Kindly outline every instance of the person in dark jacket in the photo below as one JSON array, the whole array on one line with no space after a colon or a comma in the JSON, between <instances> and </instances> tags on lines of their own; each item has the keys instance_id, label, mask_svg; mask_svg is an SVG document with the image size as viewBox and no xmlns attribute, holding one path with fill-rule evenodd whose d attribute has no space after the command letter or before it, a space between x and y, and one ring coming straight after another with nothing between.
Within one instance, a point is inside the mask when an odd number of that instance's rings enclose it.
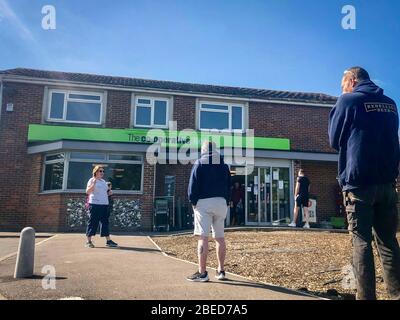
<instances>
[{"instance_id":1,"label":"person in dark jacket","mask_svg":"<svg viewBox=\"0 0 400 320\"><path fill-rule=\"evenodd\" d=\"M376 299L376 285L374 261L372 247L373 234L376 240L379 256L382 262L384 278L390 298L400 299L400 250L396 235L398 215L397 210L397 195L395 185L398 174L399 160L400 156L398 131L399 127L398 111L395 102L384 94L382 89L372 82L367 71L359 67L354 67L345 71L342 81L343 94L338 100L330 114L328 131L331 146L339 151L338 180L343 192L349 227L352 236L353 248L353 267L357 285L357 299Z\"/></svg>"},{"instance_id":2,"label":"person in dark jacket","mask_svg":"<svg viewBox=\"0 0 400 320\"><path fill-rule=\"evenodd\" d=\"M306 177L304 173L304 169L300 169L298 173L298 177L297 177L294 195L295 200L294 213L294 217L292 222L288 226L292 227L301 226L301 223L297 222L303 220L299 218L299 213L302 214L301 209L303 209L306 220L305 224L304 224L303 228L310 228L309 219L309 213L308 209L309 205L309 201L310 180Z\"/></svg>"},{"instance_id":3,"label":"person in dark jacket","mask_svg":"<svg viewBox=\"0 0 400 320\"><path fill-rule=\"evenodd\" d=\"M224 238L224 224L228 209L228 205L230 201L230 172L229 168L224 162L222 157L216 150L215 142L205 141L202 146L201 151L201 158L196 161L192 169L188 189L188 197L193 207L194 213L194 234L199 236L198 245L198 249L199 269L193 274L186 278L190 281L204 282L209 280L208 274L206 268L206 264L208 252L208 238L211 228L213 237L216 242L216 246L218 265L217 273L215 277L222 281L225 277L224 263L226 252L226 246Z\"/></svg>"},{"instance_id":4,"label":"person in dark jacket","mask_svg":"<svg viewBox=\"0 0 400 320\"><path fill-rule=\"evenodd\" d=\"M244 207L245 195L244 188L241 186L239 181L236 181L233 186L231 190L231 195L230 208L232 218L231 222L231 226L240 225L244 223Z\"/></svg>"}]
</instances>

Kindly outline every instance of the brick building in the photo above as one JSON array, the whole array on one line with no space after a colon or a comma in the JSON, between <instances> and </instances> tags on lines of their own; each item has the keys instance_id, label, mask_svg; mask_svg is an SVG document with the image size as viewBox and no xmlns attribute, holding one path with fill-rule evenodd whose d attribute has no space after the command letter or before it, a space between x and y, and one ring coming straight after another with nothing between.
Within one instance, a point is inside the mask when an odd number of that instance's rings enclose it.
<instances>
[{"instance_id":1,"label":"brick building","mask_svg":"<svg viewBox=\"0 0 400 320\"><path fill-rule=\"evenodd\" d=\"M13 69L0 72L0 173L2 180L0 187L0 230L16 230L28 225L44 231L82 230L85 224L85 188L93 164L105 164L107 178L113 183L116 202L112 224L114 229L129 230L151 230L154 225L154 202L161 197L168 196L171 210L170 225L176 228L191 226L183 217L191 216L186 193L191 164L174 163L172 155L185 143L198 148L195 135L185 133L185 129L192 129L198 134L221 141L228 146L233 133L243 136L244 146L250 146L254 156L254 170L248 170L248 164L239 163L232 157L226 156L234 181L241 182L245 191L245 216L247 225L268 225L283 224L292 216L294 183L297 169L303 167L311 181L311 193L316 200L316 216L313 223L319 223L338 214L339 202L336 178L337 154L329 147L327 133L328 115L337 98L322 94L279 91L147 80L128 78L24 69ZM153 156L160 156L162 147L169 152L164 162L154 164L148 161L145 151L156 145L157 149ZM246 129L254 129L254 139L246 134ZM176 128L171 127L170 121L176 121ZM197 156L189 153L188 158Z\"/></svg>"}]
</instances>

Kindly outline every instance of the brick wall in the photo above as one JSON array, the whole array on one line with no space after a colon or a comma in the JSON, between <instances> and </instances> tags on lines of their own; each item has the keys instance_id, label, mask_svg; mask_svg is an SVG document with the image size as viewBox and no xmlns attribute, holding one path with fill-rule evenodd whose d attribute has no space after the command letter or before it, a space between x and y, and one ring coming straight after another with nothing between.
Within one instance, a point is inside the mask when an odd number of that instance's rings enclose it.
<instances>
[{"instance_id":1,"label":"brick wall","mask_svg":"<svg viewBox=\"0 0 400 320\"><path fill-rule=\"evenodd\" d=\"M192 164L183 165L175 164L168 164L164 165L157 165L156 174L156 182L157 180L156 189L156 196L165 196L164 183L164 177L167 175L175 176L176 178L175 193L176 197L180 197L182 201L188 201L187 194L187 189L189 181L191 169L192 169Z\"/></svg>"},{"instance_id":2,"label":"brick wall","mask_svg":"<svg viewBox=\"0 0 400 320\"><path fill-rule=\"evenodd\" d=\"M174 96L173 117L174 120L177 121L177 129L180 130L191 128L192 129L196 128L195 124L196 112L196 97L178 96Z\"/></svg>"},{"instance_id":3,"label":"brick wall","mask_svg":"<svg viewBox=\"0 0 400 320\"><path fill-rule=\"evenodd\" d=\"M282 104L256 103L250 102L249 107L249 127L255 130L254 135L258 136L284 138L290 139L292 151L323 152L335 153L335 151L330 148L329 144L327 131L330 108L324 107L287 105Z\"/></svg>"},{"instance_id":4,"label":"brick wall","mask_svg":"<svg viewBox=\"0 0 400 320\"><path fill-rule=\"evenodd\" d=\"M18 230L25 226L27 215L30 181L31 164L30 159L27 155L27 142L28 124L33 123L40 123L41 119L43 95L44 90L43 86L13 83L4 83L3 98L3 102L1 108L0 131L0 174L1 178L0 189L0 229L14 230ZM6 103L14 103L14 111L10 112L6 112Z\"/></svg>"},{"instance_id":5,"label":"brick wall","mask_svg":"<svg viewBox=\"0 0 400 320\"><path fill-rule=\"evenodd\" d=\"M119 91L109 90L107 94L106 126L108 128L129 128L130 124L131 114L131 93L126 91Z\"/></svg>"},{"instance_id":6,"label":"brick wall","mask_svg":"<svg viewBox=\"0 0 400 320\"><path fill-rule=\"evenodd\" d=\"M296 181L298 170L302 167L305 171L305 175L309 178L311 183L310 188L310 194L316 197L317 205L316 209L317 213L317 222L328 220L333 216L339 216L339 203L341 200L340 190L336 179L337 173L337 164L328 162L304 161L295 161L294 169L293 173ZM344 217L346 215L340 215Z\"/></svg>"}]
</instances>

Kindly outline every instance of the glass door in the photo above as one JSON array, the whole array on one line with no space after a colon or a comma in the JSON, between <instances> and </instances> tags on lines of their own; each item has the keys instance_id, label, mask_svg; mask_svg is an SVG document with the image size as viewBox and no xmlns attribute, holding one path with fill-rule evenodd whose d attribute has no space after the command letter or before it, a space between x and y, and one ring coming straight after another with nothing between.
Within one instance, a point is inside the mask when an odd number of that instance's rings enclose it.
<instances>
[{"instance_id":1,"label":"glass door","mask_svg":"<svg viewBox=\"0 0 400 320\"><path fill-rule=\"evenodd\" d=\"M272 168L272 222L275 224L279 224L286 223L287 218L290 218L290 183L289 168L273 167Z\"/></svg>"},{"instance_id":2,"label":"glass door","mask_svg":"<svg viewBox=\"0 0 400 320\"><path fill-rule=\"evenodd\" d=\"M246 223L258 223L259 216L258 214L259 210L258 206L259 202L258 191L258 169L254 168L253 172L251 174L247 175L246 190Z\"/></svg>"},{"instance_id":3,"label":"glass door","mask_svg":"<svg viewBox=\"0 0 400 320\"><path fill-rule=\"evenodd\" d=\"M270 168L268 167L266 168L259 168L260 192L260 217L259 222L262 223L271 223L271 185Z\"/></svg>"},{"instance_id":4,"label":"glass door","mask_svg":"<svg viewBox=\"0 0 400 320\"><path fill-rule=\"evenodd\" d=\"M263 167L254 168L253 172L246 177L246 223L253 224L282 224L286 223L288 218L290 219L290 169L287 167L276 167L269 166Z\"/></svg>"}]
</instances>

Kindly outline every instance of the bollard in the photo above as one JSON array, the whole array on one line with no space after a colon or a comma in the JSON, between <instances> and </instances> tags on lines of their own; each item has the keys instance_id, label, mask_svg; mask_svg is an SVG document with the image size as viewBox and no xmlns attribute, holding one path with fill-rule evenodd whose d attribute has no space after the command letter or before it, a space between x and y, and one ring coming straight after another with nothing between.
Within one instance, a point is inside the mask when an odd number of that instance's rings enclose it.
<instances>
[{"instance_id":1,"label":"bollard","mask_svg":"<svg viewBox=\"0 0 400 320\"><path fill-rule=\"evenodd\" d=\"M15 270L14 274L14 278L24 278L33 276L34 268L34 263L35 241L35 230L30 227L26 227L21 231L20 240L19 244Z\"/></svg>"}]
</instances>

